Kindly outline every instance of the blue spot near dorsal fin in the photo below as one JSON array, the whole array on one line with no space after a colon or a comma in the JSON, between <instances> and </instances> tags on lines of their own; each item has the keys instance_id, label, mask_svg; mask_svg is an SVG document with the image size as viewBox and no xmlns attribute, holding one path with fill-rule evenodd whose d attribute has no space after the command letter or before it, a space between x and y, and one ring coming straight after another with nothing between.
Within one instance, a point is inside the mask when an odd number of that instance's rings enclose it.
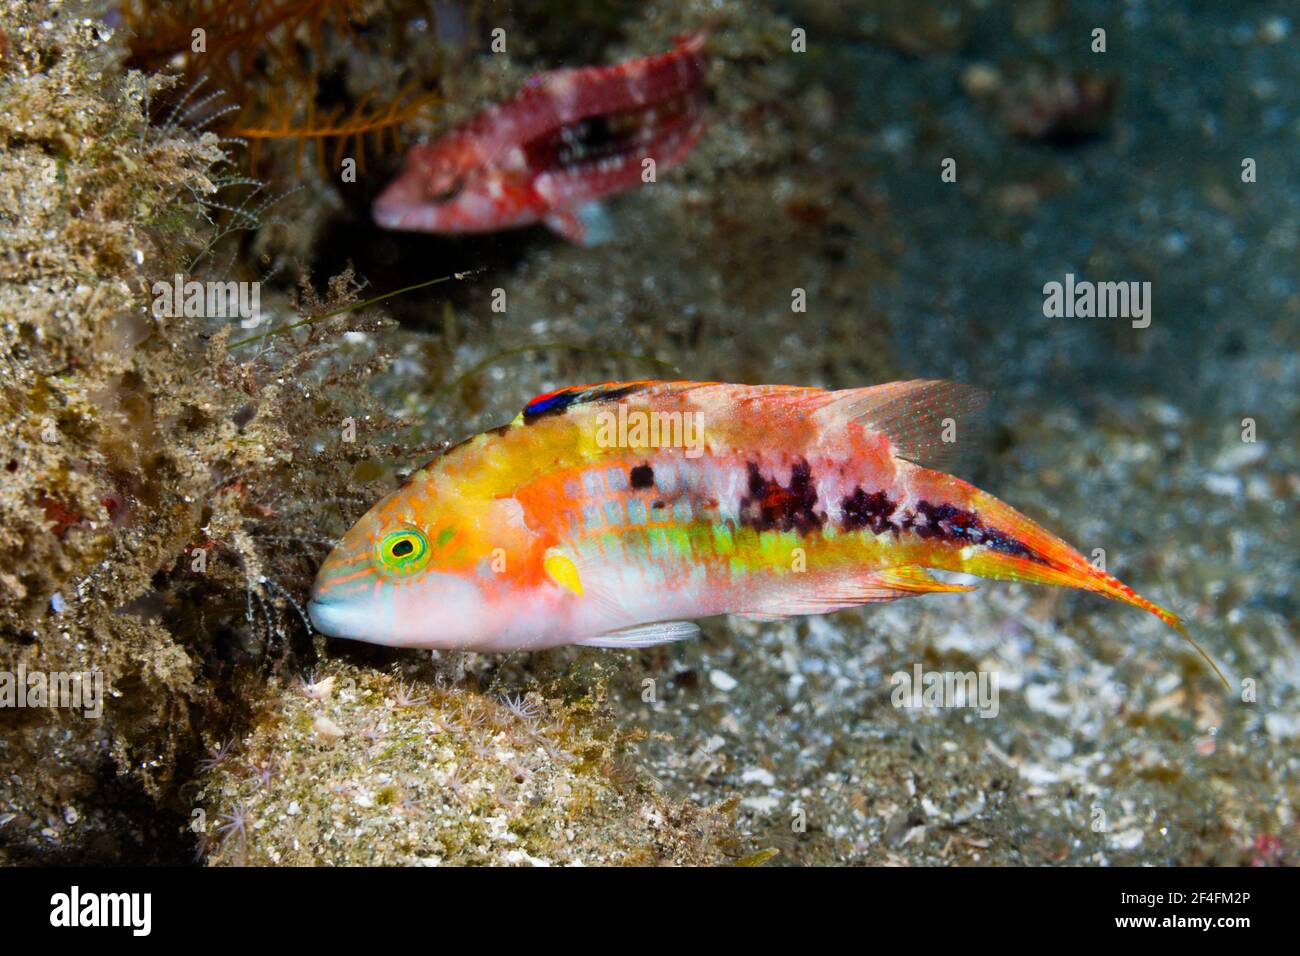
<instances>
[{"instance_id":1,"label":"blue spot near dorsal fin","mask_svg":"<svg viewBox=\"0 0 1300 956\"><path fill-rule=\"evenodd\" d=\"M571 386L535 397L525 407L523 411L525 422L530 423L539 417L549 414L560 413L573 406L599 401L614 400L636 391L642 387L644 383L609 383L599 385Z\"/></svg>"}]
</instances>

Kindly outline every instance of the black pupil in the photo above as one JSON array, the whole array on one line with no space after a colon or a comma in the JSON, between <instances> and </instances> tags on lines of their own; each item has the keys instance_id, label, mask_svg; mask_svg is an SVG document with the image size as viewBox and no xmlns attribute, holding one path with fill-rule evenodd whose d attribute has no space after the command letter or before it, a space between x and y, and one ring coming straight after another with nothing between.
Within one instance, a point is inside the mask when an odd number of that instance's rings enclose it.
<instances>
[{"instance_id":1,"label":"black pupil","mask_svg":"<svg viewBox=\"0 0 1300 956\"><path fill-rule=\"evenodd\" d=\"M412 542L408 539L403 539L394 544L392 548L392 554L396 557L403 557L413 552L414 546Z\"/></svg>"},{"instance_id":2,"label":"black pupil","mask_svg":"<svg viewBox=\"0 0 1300 956\"><path fill-rule=\"evenodd\" d=\"M444 191L432 197L433 203L443 203L451 201L463 191L465 184L463 180L457 180Z\"/></svg>"}]
</instances>

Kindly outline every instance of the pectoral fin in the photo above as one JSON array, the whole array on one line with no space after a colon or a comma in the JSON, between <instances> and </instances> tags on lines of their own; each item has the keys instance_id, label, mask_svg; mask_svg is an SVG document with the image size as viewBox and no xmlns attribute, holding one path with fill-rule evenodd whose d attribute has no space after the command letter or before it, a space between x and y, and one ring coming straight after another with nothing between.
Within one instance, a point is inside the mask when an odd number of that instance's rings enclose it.
<instances>
[{"instance_id":1,"label":"pectoral fin","mask_svg":"<svg viewBox=\"0 0 1300 956\"><path fill-rule=\"evenodd\" d=\"M584 592L581 576L577 566L573 560L560 550L556 548L549 548L543 556L543 569L550 580L556 585L569 591L578 596L582 596Z\"/></svg>"},{"instance_id":2,"label":"pectoral fin","mask_svg":"<svg viewBox=\"0 0 1300 956\"><path fill-rule=\"evenodd\" d=\"M586 228L580 217L573 211L568 209L554 210L543 218L545 225L553 231L577 245L585 245Z\"/></svg>"},{"instance_id":3,"label":"pectoral fin","mask_svg":"<svg viewBox=\"0 0 1300 956\"><path fill-rule=\"evenodd\" d=\"M551 583L598 609L612 620L627 620L627 613L621 595L603 583L598 568L593 568L585 562L577 552L563 546L552 546L545 551L542 558L542 569Z\"/></svg>"},{"instance_id":4,"label":"pectoral fin","mask_svg":"<svg viewBox=\"0 0 1300 956\"><path fill-rule=\"evenodd\" d=\"M586 247L604 244L613 238L613 225L608 213L600 203L592 202L579 206L553 210L542 220L550 229L574 243Z\"/></svg>"}]
</instances>

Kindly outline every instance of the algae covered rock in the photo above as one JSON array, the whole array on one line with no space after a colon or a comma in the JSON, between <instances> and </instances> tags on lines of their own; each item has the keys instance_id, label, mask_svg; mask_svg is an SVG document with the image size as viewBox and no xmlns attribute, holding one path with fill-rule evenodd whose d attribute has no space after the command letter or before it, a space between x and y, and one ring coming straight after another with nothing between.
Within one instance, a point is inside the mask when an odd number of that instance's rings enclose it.
<instances>
[{"instance_id":1,"label":"algae covered rock","mask_svg":"<svg viewBox=\"0 0 1300 956\"><path fill-rule=\"evenodd\" d=\"M193 817L209 862L216 865L497 864L709 864L727 861L738 853L729 840L729 813L668 801L636 776L628 748L641 734L615 726L599 697L588 693L572 699L443 687L426 679L331 662L306 681L271 689L259 704L251 733L215 753Z\"/></svg>"},{"instance_id":2,"label":"algae covered rock","mask_svg":"<svg viewBox=\"0 0 1300 956\"><path fill-rule=\"evenodd\" d=\"M184 541L181 529L200 486L191 464L161 447L170 409L158 400L195 374L176 358L204 354L200 343L184 343L143 309L149 279L174 269L211 228L199 213L198 197L211 193L223 155L214 136L149 127L148 102L167 82L121 71L112 30L74 4L9 2L0 7L5 47L0 79L0 468L0 665L7 673L96 675L105 688L100 717L51 707L5 712L0 739L6 773L0 783L0 843L17 858L99 846L110 859L132 828L120 818L138 812L134 787L167 772L182 738L168 732L194 683L195 665L167 633L146 618L109 612L152 590L151 577ZM190 480L160 494L162 482L175 466L191 469ZM136 775L135 783L118 790L117 771ZM102 815L93 808L110 803L118 808Z\"/></svg>"},{"instance_id":3,"label":"algae covered rock","mask_svg":"<svg viewBox=\"0 0 1300 956\"><path fill-rule=\"evenodd\" d=\"M158 307L158 283L227 279L231 233L261 224L254 207L238 208L258 185L239 174L219 137L183 122L187 110L159 113L155 100L166 95L194 98L171 80L124 70L121 36L86 4L7 2L0 6L5 58L0 66L0 600L0 672L46 681L76 676L83 687L101 687L100 708L48 704L0 711L0 749L7 772L0 780L0 850L13 859L122 859L121 852L171 860L176 849L163 839L133 839L137 827L153 828L189 774L206 729L239 720L245 708L239 694L213 692L251 676L275 640L282 656L288 639L280 622L290 611L279 576L307 573L303 548L268 544L269 520L293 523L298 504L283 498L289 482L320 500L341 487L370 444L323 455L320 481L296 479L291 468L322 428L370 411L362 386L369 352L320 372L322 325L269 354L230 348L235 323ZM337 306L357 290L345 275L318 300L310 287L301 291L302 308ZM284 294L267 294L264 311L295 314ZM349 327L378 329L378 320L348 320Z\"/></svg>"}]
</instances>

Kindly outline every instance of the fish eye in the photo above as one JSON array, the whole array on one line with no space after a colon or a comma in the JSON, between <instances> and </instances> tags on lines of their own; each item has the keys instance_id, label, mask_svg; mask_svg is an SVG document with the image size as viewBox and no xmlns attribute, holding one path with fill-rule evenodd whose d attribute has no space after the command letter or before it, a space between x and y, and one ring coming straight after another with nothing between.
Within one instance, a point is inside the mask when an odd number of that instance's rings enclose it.
<instances>
[{"instance_id":1,"label":"fish eye","mask_svg":"<svg viewBox=\"0 0 1300 956\"><path fill-rule=\"evenodd\" d=\"M417 529L404 529L389 534L380 540L377 549L377 559L383 569L394 574L409 574L418 571L427 563L429 556L428 542L424 534Z\"/></svg>"},{"instance_id":2,"label":"fish eye","mask_svg":"<svg viewBox=\"0 0 1300 956\"><path fill-rule=\"evenodd\" d=\"M464 189L465 183L463 178L457 178L444 188L430 196L431 201L438 204L449 202L458 196Z\"/></svg>"}]
</instances>

